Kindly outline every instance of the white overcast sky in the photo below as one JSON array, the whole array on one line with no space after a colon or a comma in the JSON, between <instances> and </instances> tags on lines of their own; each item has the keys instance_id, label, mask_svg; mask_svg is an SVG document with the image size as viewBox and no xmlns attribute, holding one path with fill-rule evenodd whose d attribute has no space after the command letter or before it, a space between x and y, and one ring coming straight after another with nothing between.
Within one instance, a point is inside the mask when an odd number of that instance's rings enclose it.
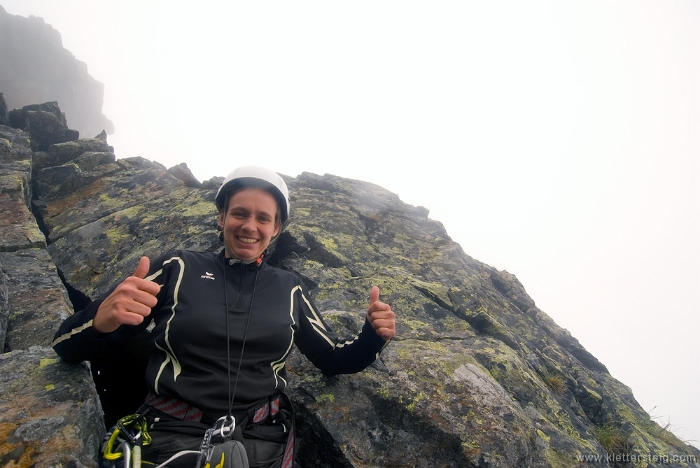
<instances>
[{"instance_id":1,"label":"white overcast sky","mask_svg":"<svg viewBox=\"0 0 700 468\"><path fill-rule=\"evenodd\" d=\"M62 34L64 46L88 66L89 73L106 86L104 112L117 127L109 139L119 158L139 155L171 166L184 161L201 181L244 164L261 164L293 177L306 170L374 182L396 193L407 203L425 206L470 256L516 275L537 304L609 368L612 375L631 387L640 405L682 437L700 447L700 342L700 1L569 2L501 1L484 2L408 1L237 2L0 0L10 14L41 16Z\"/></svg>"}]
</instances>

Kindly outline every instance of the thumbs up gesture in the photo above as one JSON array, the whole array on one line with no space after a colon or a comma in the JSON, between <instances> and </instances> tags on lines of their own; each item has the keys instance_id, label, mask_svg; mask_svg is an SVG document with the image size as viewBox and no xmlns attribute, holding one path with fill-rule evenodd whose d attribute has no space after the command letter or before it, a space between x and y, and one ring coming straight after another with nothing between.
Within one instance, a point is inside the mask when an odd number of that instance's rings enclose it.
<instances>
[{"instance_id":1,"label":"thumbs up gesture","mask_svg":"<svg viewBox=\"0 0 700 468\"><path fill-rule=\"evenodd\" d=\"M379 301L379 288L375 285L370 292L369 308L368 306L367 319L373 327L376 333L386 341L387 341L395 336L395 318L394 313L389 305L383 302Z\"/></svg>"},{"instance_id":2,"label":"thumbs up gesture","mask_svg":"<svg viewBox=\"0 0 700 468\"><path fill-rule=\"evenodd\" d=\"M151 281L144 279L149 271L150 261L148 257L141 257L138 265L133 275L128 277L116 287L112 293L105 299L99 307L93 320L93 326L99 333L109 333L114 331L122 325L137 325L143 322L144 318L151 313L151 308L157 304L156 296L160 289L159 285Z\"/></svg>"}]
</instances>

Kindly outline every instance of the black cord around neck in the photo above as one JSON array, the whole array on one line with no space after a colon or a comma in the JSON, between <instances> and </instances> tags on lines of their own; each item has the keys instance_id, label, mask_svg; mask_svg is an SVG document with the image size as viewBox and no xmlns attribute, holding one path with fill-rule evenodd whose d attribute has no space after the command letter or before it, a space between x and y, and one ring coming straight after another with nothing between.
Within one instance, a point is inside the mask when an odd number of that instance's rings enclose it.
<instances>
[{"instance_id":1,"label":"black cord around neck","mask_svg":"<svg viewBox=\"0 0 700 468\"><path fill-rule=\"evenodd\" d=\"M228 397L229 401L228 416L233 417L233 406L237 389L237 385L239 378L242 365L242 361L245 349L253 307L253 302L257 284L260 262L256 262L254 282L251 297L241 350L236 376L233 387L233 392L231 389L231 370L230 347L230 335L228 297L227 289L228 284L226 272L228 267L226 255L223 256L224 278L224 287L226 323L227 359L228 387ZM248 268L245 266L240 264L240 268Z\"/></svg>"}]
</instances>

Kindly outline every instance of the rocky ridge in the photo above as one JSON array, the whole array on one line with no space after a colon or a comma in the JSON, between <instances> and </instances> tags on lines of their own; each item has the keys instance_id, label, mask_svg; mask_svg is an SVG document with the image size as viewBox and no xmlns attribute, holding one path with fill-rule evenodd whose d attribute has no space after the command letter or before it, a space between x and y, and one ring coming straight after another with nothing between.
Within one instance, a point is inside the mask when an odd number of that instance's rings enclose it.
<instances>
[{"instance_id":1,"label":"rocky ridge","mask_svg":"<svg viewBox=\"0 0 700 468\"><path fill-rule=\"evenodd\" d=\"M700 452L657 425L635 400L630 389L610 376L605 366L539 309L514 276L470 258L423 209L404 204L397 196L373 184L334 176L305 173L286 178L291 194L291 223L279 240L269 263L300 275L330 324L341 334L353 335L362 323L369 288L376 284L397 313L398 335L374 365L360 374L325 378L296 352L287 363L291 378L289 394L297 410L300 464L305 467L552 467L591 466L696 466ZM104 421L116 411L100 380L96 386L89 366L63 364L48 346L59 321L132 271L141 255L152 256L172 248L215 250L220 249L213 200L220 178L199 183L183 165L168 169L144 158L117 159L104 138L73 139L71 132L64 132L65 141L39 146L40 133L0 125L0 336L4 351L0 356L0 466L94 466ZM127 367L124 371L133 381L135 371Z\"/></svg>"}]
</instances>

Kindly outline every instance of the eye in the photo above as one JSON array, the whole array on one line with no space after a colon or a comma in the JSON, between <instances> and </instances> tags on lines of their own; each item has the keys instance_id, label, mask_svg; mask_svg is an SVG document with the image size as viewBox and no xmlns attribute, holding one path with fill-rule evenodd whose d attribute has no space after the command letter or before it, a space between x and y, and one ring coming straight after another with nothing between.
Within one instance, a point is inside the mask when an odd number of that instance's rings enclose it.
<instances>
[{"instance_id":1,"label":"eye","mask_svg":"<svg viewBox=\"0 0 700 468\"><path fill-rule=\"evenodd\" d=\"M247 213L246 212L242 210L238 210L234 209L229 212L229 215L237 219L243 219L247 217Z\"/></svg>"}]
</instances>

